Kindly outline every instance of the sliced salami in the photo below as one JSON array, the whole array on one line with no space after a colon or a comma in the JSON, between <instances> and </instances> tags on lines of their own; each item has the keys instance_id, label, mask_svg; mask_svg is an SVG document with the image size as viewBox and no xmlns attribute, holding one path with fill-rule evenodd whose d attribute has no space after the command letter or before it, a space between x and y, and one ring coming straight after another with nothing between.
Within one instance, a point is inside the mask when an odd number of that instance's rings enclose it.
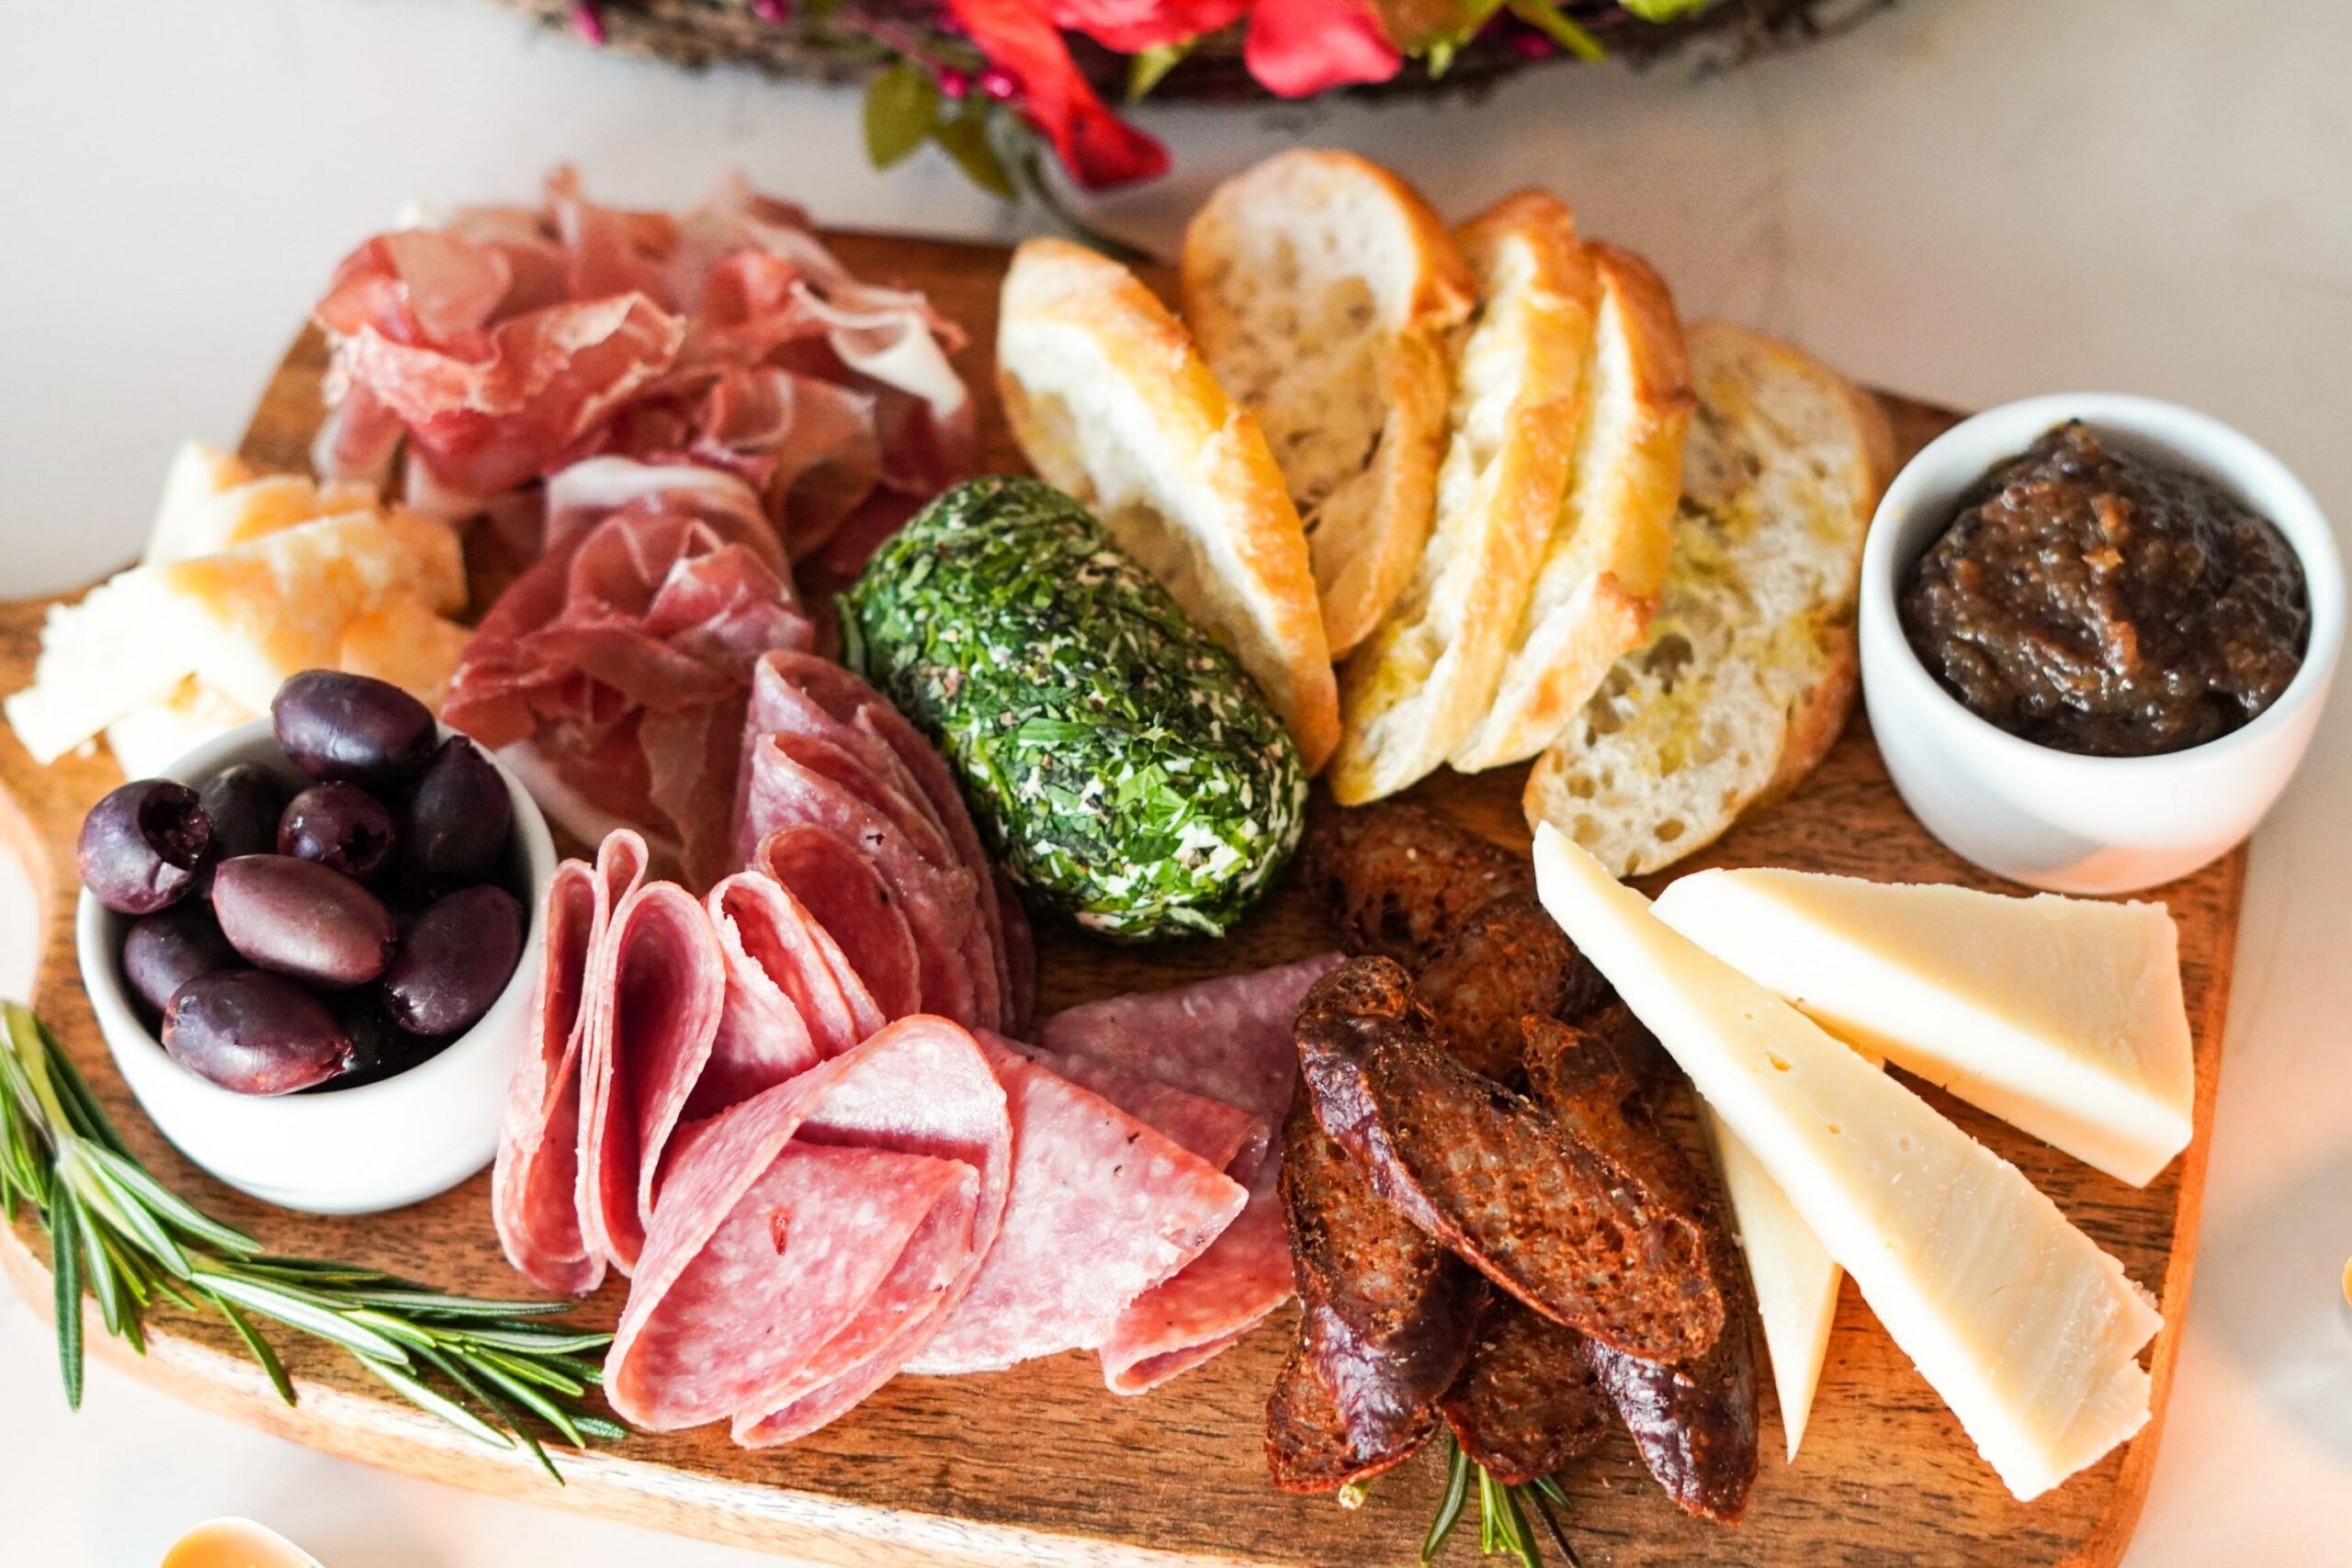
<instances>
[{"instance_id":1,"label":"sliced salami","mask_svg":"<svg viewBox=\"0 0 2352 1568\"><path fill-rule=\"evenodd\" d=\"M797 826L775 829L762 840L750 865L781 884L833 939L842 955L886 1018L902 1017L921 1010L919 959L907 919L890 887L868 858L841 836L819 828Z\"/></svg>"},{"instance_id":2,"label":"sliced salami","mask_svg":"<svg viewBox=\"0 0 2352 1568\"><path fill-rule=\"evenodd\" d=\"M718 883L705 902L725 965L726 986L721 1017L708 1058L684 1113L690 1119L717 1113L852 1047L881 1028L886 1020L823 926L775 878L745 872Z\"/></svg>"},{"instance_id":3,"label":"sliced salami","mask_svg":"<svg viewBox=\"0 0 2352 1568\"><path fill-rule=\"evenodd\" d=\"M1248 1192L1224 1173L1102 1099L1013 1050L984 1042L1007 1099L1013 1132L1012 1178L1003 1227L969 1294L909 1368L921 1372L953 1373L1001 1369L1035 1357L1101 1345L1133 1301L1199 1256L1240 1212Z\"/></svg>"},{"instance_id":4,"label":"sliced salami","mask_svg":"<svg viewBox=\"0 0 2352 1568\"><path fill-rule=\"evenodd\" d=\"M886 1380L956 1307L995 1238L1011 1187L1012 1134L1005 1098L989 1066L967 1033L942 1020L916 1017L890 1026L863 1043L703 1123L681 1141L605 1369L605 1389L616 1411L640 1427L668 1429L730 1417L745 1441L785 1441L820 1426Z\"/></svg>"},{"instance_id":5,"label":"sliced salami","mask_svg":"<svg viewBox=\"0 0 2352 1568\"><path fill-rule=\"evenodd\" d=\"M712 1051L727 995L726 965L702 903L675 884L656 882L639 886L615 909L590 1001L582 1064L582 1114L579 1182L583 1239L626 1274L634 1270L652 1213L661 1162Z\"/></svg>"},{"instance_id":6,"label":"sliced salami","mask_svg":"<svg viewBox=\"0 0 2352 1568\"><path fill-rule=\"evenodd\" d=\"M1211 1359L1290 1297L1295 1285L1279 1197L1280 1158L1274 1137L1289 1109L1297 1078L1293 1026L1299 1003L1315 982L1342 961L1334 953L1255 973L1080 1006L1056 1015L1040 1026L1039 1039L1071 1060L1128 1062L1253 1113L1255 1135L1225 1167L1250 1192L1245 1211L1198 1259L1133 1303L1100 1347L1107 1387L1122 1394L1139 1394Z\"/></svg>"},{"instance_id":7,"label":"sliced salami","mask_svg":"<svg viewBox=\"0 0 2352 1568\"><path fill-rule=\"evenodd\" d=\"M581 1124L580 1066L594 966L613 908L642 880L646 848L637 834L621 831L605 840L594 866L571 859L560 864L542 898L540 969L532 1011L532 1033L513 1075L492 1177L492 1213L503 1248L512 1266L542 1288L560 1293L584 1294L601 1282L605 1263L583 1237L577 1193Z\"/></svg>"}]
</instances>

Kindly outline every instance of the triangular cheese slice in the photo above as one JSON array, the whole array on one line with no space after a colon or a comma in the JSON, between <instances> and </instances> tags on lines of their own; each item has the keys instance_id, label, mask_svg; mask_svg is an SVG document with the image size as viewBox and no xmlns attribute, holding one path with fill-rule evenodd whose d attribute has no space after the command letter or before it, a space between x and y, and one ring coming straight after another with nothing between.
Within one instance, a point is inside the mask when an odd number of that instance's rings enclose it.
<instances>
[{"instance_id":1,"label":"triangular cheese slice","mask_svg":"<svg viewBox=\"0 0 2352 1568\"><path fill-rule=\"evenodd\" d=\"M2163 905L2042 897L2011 897L1951 886L1890 884L1783 870L1710 870L1679 879L1657 901L1657 917L1855 1045L1876 1054L2121 1180L2143 1186L2187 1145L2193 1133L2194 1059L2178 966L2177 930Z\"/></svg>"},{"instance_id":2,"label":"triangular cheese slice","mask_svg":"<svg viewBox=\"0 0 2352 1568\"><path fill-rule=\"evenodd\" d=\"M2015 1496L2030 1500L2099 1458L2143 1427L2150 1416L2150 1377L2135 1358L2162 1325L2149 1296L2020 1173L1793 1008L1657 919L1639 893L1617 884L1593 857L1545 824L1534 844L1539 896L1564 930L1661 1043L1859 1287L1879 1320L1948 1405Z\"/></svg>"},{"instance_id":3,"label":"triangular cheese slice","mask_svg":"<svg viewBox=\"0 0 2352 1568\"><path fill-rule=\"evenodd\" d=\"M1791 1463L1796 1459L1819 1382L1844 1272L1760 1163L1711 1109L1700 1112L1728 1195L1758 1304Z\"/></svg>"}]
</instances>

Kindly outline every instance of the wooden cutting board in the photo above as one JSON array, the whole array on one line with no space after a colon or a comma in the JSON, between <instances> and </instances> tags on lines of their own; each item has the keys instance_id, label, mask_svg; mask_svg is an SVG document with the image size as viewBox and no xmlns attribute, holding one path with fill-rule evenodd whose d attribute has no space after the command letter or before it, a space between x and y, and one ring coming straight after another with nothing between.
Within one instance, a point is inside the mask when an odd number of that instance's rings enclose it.
<instances>
[{"instance_id":1,"label":"wooden cutting board","mask_svg":"<svg viewBox=\"0 0 2352 1568\"><path fill-rule=\"evenodd\" d=\"M96 1351L177 1395L297 1441L396 1470L700 1537L854 1565L1336 1564L1409 1562L1440 1490L1431 1455L1380 1480L1361 1509L1276 1493L1260 1453L1263 1395L1291 1334L1286 1312L1204 1369L1137 1401L1106 1393L1093 1357L1069 1354L985 1378L896 1380L848 1417L790 1449L751 1453L730 1446L722 1428L642 1437L562 1462L565 1486L412 1410L334 1353L281 1336L301 1403L286 1408L218 1323L162 1312L142 1360L88 1324ZM1804 1454L1788 1466L1767 1380L1763 1464L1746 1522L1729 1529L1685 1518L1652 1485L1622 1433L1563 1479L1575 1505L1568 1528L1588 1567L1707 1563L1789 1568L2114 1564L2133 1529L2153 1467L2189 1285L2243 879L2243 851L2170 888L2197 1044L2197 1138L2146 1190L2132 1190L1931 1089L1928 1099L2016 1164L2161 1300L2166 1325L2152 1348L2157 1418L2125 1449L2030 1506L2010 1500L1949 1414L1847 1287ZM82 811L120 776L105 755L37 768L10 734L0 733L0 780L24 811L6 837L31 847L51 920L38 1005L141 1153L167 1182L275 1249L343 1258L481 1294L517 1292L492 1235L486 1175L429 1202L383 1216L331 1220L277 1212L204 1178L152 1131L112 1067L77 977L71 940L72 842ZM1689 864L1778 864L1879 877L1998 886L1935 844L1899 804L1859 716L1826 764L1791 797ZM1046 1008L1271 964L1329 949L1332 937L1294 888L1283 890L1228 940L1120 949L1063 933L1043 933L1041 987ZM861 276L917 286L974 334L959 363L976 389L988 389L1001 249L844 235L840 253ZM267 468L301 468L319 414L323 345L306 333L274 377L243 446ZM1442 773L1414 793L1498 837L1524 845L1516 769L1468 778ZM0 605L0 689L28 679L43 603ZM45 1312L51 1292L38 1233L0 1230L0 1259L24 1295ZM1889 398L1905 457L1952 416ZM989 396L983 435L992 467L1019 467ZM607 1287L582 1315L609 1326L621 1292ZM1464 1529L1447 1560L1474 1559L1474 1531Z\"/></svg>"}]
</instances>

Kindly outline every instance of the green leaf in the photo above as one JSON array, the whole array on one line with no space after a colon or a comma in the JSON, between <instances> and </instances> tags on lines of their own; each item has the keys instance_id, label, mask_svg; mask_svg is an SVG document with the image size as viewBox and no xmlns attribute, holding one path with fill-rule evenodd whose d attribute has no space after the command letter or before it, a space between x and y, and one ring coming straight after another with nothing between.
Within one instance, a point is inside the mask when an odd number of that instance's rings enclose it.
<instances>
[{"instance_id":1,"label":"green leaf","mask_svg":"<svg viewBox=\"0 0 2352 1568\"><path fill-rule=\"evenodd\" d=\"M1606 59L1606 49L1594 36L1562 12L1553 0L1507 0L1510 11L1521 21L1538 29L1566 51L1589 63Z\"/></svg>"},{"instance_id":2,"label":"green leaf","mask_svg":"<svg viewBox=\"0 0 2352 1568\"><path fill-rule=\"evenodd\" d=\"M1447 1440L1447 1481L1430 1526L1420 1549L1420 1562L1430 1563L1442 1550L1460 1520L1466 1503L1472 1462L1450 1432Z\"/></svg>"},{"instance_id":3,"label":"green leaf","mask_svg":"<svg viewBox=\"0 0 2352 1568\"><path fill-rule=\"evenodd\" d=\"M163 1222L195 1240L241 1257L259 1251L257 1242L201 1213L164 1187L133 1159L112 1150L100 1147L88 1150L90 1158L116 1184Z\"/></svg>"},{"instance_id":4,"label":"green leaf","mask_svg":"<svg viewBox=\"0 0 2352 1568\"><path fill-rule=\"evenodd\" d=\"M973 184L1003 200L1017 197L1016 186L990 141L987 121L990 107L985 98L968 95L956 116L938 121L932 137Z\"/></svg>"},{"instance_id":5,"label":"green leaf","mask_svg":"<svg viewBox=\"0 0 2352 1568\"><path fill-rule=\"evenodd\" d=\"M511 1450L514 1443L508 1435L487 1424L472 1412L428 1386L403 1367L366 1354L356 1358L364 1368L412 1403L490 1446L501 1450Z\"/></svg>"},{"instance_id":6,"label":"green leaf","mask_svg":"<svg viewBox=\"0 0 2352 1568\"><path fill-rule=\"evenodd\" d=\"M1132 57L1125 92L1126 100L1131 104L1142 101L1172 69L1193 51L1200 40L1198 35L1174 42L1153 47Z\"/></svg>"},{"instance_id":7,"label":"green leaf","mask_svg":"<svg viewBox=\"0 0 2352 1568\"><path fill-rule=\"evenodd\" d=\"M280 1359L269 1342L262 1337L234 1303L212 1292L206 1292L207 1296L236 1332L253 1358L265 1372L283 1403L289 1406L296 1405L297 1396Z\"/></svg>"},{"instance_id":8,"label":"green leaf","mask_svg":"<svg viewBox=\"0 0 2352 1568\"><path fill-rule=\"evenodd\" d=\"M933 135L938 120L940 93L931 74L910 61L900 60L876 73L869 82L864 104L864 133L870 160L876 168L887 169L903 161Z\"/></svg>"},{"instance_id":9,"label":"green leaf","mask_svg":"<svg viewBox=\"0 0 2352 1568\"><path fill-rule=\"evenodd\" d=\"M50 1228L54 1293L53 1307L61 1365L69 1407L79 1409L84 1380L84 1352L77 1211L70 1196L62 1195L51 1217Z\"/></svg>"},{"instance_id":10,"label":"green leaf","mask_svg":"<svg viewBox=\"0 0 2352 1568\"><path fill-rule=\"evenodd\" d=\"M1638 17L1655 23L1666 22L1705 10L1717 0L1620 0L1622 8Z\"/></svg>"},{"instance_id":11,"label":"green leaf","mask_svg":"<svg viewBox=\"0 0 2352 1568\"><path fill-rule=\"evenodd\" d=\"M365 1327L348 1322L337 1313L280 1289L200 1267L195 1275L203 1287L227 1296L253 1311L342 1346L363 1359L401 1361L405 1353L398 1343Z\"/></svg>"}]
</instances>

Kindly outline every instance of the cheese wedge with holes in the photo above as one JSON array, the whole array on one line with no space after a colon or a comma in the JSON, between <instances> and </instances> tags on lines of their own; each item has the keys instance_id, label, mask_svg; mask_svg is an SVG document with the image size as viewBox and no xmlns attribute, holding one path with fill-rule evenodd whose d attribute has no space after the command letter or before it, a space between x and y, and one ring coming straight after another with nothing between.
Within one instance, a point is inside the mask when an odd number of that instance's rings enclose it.
<instances>
[{"instance_id":1,"label":"cheese wedge with holes","mask_svg":"<svg viewBox=\"0 0 2352 1568\"><path fill-rule=\"evenodd\" d=\"M1819 1384L1844 1271L1760 1163L1712 1110L1702 1107L1701 1116L1733 1210L1739 1243L1754 1287L1790 1461L1795 1461Z\"/></svg>"},{"instance_id":2,"label":"cheese wedge with holes","mask_svg":"<svg viewBox=\"0 0 2352 1568\"><path fill-rule=\"evenodd\" d=\"M2150 1296L2020 1173L1789 1004L1665 924L1638 893L1615 882L1599 862L1546 823L1534 843L1539 897L1566 932L1690 1076L1697 1090L1788 1198L2016 1497L2030 1500L2109 1452L2149 1420L2151 1379L2136 1357L2163 1325Z\"/></svg>"},{"instance_id":3,"label":"cheese wedge with holes","mask_svg":"<svg viewBox=\"0 0 2352 1568\"><path fill-rule=\"evenodd\" d=\"M1851 1043L1878 1055L2124 1182L2143 1186L2186 1146L2193 1134L2194 1067L2173 922L2164 906L2041 896L2017 898L1951 886L1891 884L1776 869L1706 870L1676 882L1657 901L1657 917Z\"/></svg>"}]
</instances>

